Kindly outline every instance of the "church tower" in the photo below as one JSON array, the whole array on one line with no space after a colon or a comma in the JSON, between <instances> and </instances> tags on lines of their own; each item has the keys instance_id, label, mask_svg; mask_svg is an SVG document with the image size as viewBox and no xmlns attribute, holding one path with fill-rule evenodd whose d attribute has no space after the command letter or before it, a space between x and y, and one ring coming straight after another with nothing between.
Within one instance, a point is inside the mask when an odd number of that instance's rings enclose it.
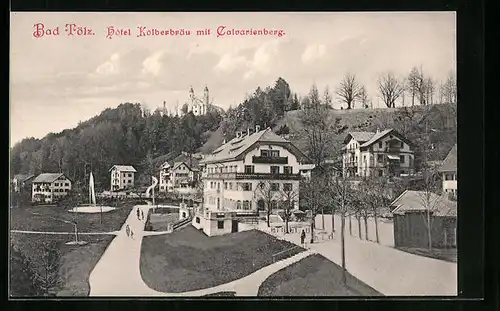
<instances>
[{"instance_id":1,"label":"church tower","mask_svg":"<svg viewBox=\"0 0 500 311\"><path fill-rule=\"evenodd\" d=\"M205 86L204 91L203 110L203 114L206 114L208 112L209 104L209 90L207 86Z\"/></svg>"},{"instance_id":2,"label":"church tower","mask_svg":"<svg viewBox=\"0 0 500 311\"><path fill-rule=\"evenodd\" d=\"M189 92L189 97L191 101L191 104L193 104L195 100L195 96L194 91L192 86L191 85Z\"/></svg>"}]
</instances>

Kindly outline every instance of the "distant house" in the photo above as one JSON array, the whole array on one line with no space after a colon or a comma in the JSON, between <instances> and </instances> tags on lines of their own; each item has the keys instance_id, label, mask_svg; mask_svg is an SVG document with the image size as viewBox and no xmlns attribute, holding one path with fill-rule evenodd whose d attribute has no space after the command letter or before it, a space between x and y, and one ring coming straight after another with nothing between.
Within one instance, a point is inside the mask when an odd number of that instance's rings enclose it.
<instances>
[{"instance_id":1,"label":"distant house","mask_svg":"<svg viewBox=\"0 0 500 311\"><path fill-rule=\"evenodd\" d=\"M160 192L176 192L180 194L194 194L197 190L197 184L200 179L201 172L199 166L199 162L202 158L202 154L190 154L183 152L171 162L165 162L160 168L160 178L159 182Z\"/></svg>"},{"instance_id":2,"label":"distant house","mask_svg":"<svg viewBox=\"0 0 500 311\"><path fill-rule=\"evenodd\" d=\"M32 181L35 176L34 175L26 174L16 174L12 180L12 190L15 192L20 192L22 188L23 189L30 189Z\"/></svg>"},{"instance_id":3,"label":"distant house","mask_svg":"<svg viewBox=\"0 0 500 311\"><path fill-rule=\"evenodd\" d=\"M451 247L456 247L457 209L457 202L450 200L445 196L430 193L428 201L425 192L407 190L391 203L394 227L394 239L395 247L428 248L427 206L430 212L431 233L432 247L436 248ZM427 205L423 202L431 202Z\"/></svg>"},{"instance_id":4,"label":"distant house","mask_svg":"<svg viewBox=\"0 0 500 311\"><path fill-rule=\"evenodd\" d=\"M134 186L134 176L137 171L133 166L127 165L114 165L109 171L111 174L111 186L110 190L115 191L127 188L130 188Z\"/></svg>"},{"instance_id":5,"label":"distant house","mask_svg":"<svg viewBox=\"0 0 500 311\"><path fill-rule=\"evenodd\" d=\"M311 174L315 167L315 164L309 164L305 163L299 166L299 172L302 177L307 181L311 179Z\"/></svg>"},{"instance_id":6,"label":"distant house","mask_svg":"<svg viewBox=\"0 0 500 311\"><path fill-rule=\"evenodd\" d=\"M393 129L387 129L383 131L371 132L351 132L344 138L343 157L343 171L346 172L347 177L358 176L369 176L373 175L380 176L394 176L414 174L414 159L413 144L402 135Z\"/></svg>"},{"instance_id":7,"label":"distant house","mask_svg":"<svg viewBox=\"0 0 500 311\"><path fill-rule=\"evenodd\" d=\"M442 175L442 189L443 193L448 193L453 197L457 197L457 144L455 144L450 151L441 165L438 170Z\"/></svg>"},{"instance_id":8,"label":"distant house","mask_svg":"<svg viewBox=\"0 0 500 311\"><path fill-rule=\"evenodd\" d=\"M70 179L66 177L63 173L42 173L32 180L32 202L49 203L55 202L62 197L67 195L71 189L72 183Z\"/></svg>"}]
</instances>

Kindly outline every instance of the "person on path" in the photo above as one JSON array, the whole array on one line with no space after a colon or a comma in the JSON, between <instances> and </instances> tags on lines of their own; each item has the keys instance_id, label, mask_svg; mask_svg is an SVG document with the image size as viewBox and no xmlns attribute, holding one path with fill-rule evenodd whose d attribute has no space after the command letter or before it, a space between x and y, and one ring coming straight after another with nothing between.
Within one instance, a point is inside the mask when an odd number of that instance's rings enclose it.
<instances>
[{"instance_id":1,"label":"person on path","mask_svg":"<svg viewBox=\"0 0 500 311\"><path fill-rule=\"evenodd\" d=\"M144 214L142 210L141 211L141 217L143 221L144 219Z\"/></svg>"},{"instance_id":2,"label":"person on path","mask_svg":"<svg viewBox=\"0 0 500 311\"><path fill-rule=\"evenodd\" d=\"M304 246L305 239L306 235L304 230L302 230L300 238L301 238L301 245Z\"/></svg>"},{"instance_id":3,"label":"person on path","mask_svg":"<svg viewBox=\"0 0 500 311\"><path fill-rule=\"evenodd\" d=\"M133 240L134 238L133 239L134 233L132 229L130 232L130 236Z\"/></svg>"},{"instance_id":4,"label":"person on path","mask_svg":"<svg viewBox=\"0 0 500 311\"><path fill-rule=\"evenodd\" d=\"M137 209L137 213L136 211L137 215L137 219L140 220L140 211L138 207Z\"/></svg>"},{"instance_id":5,"label":"person on path","mask_svg":"<svg viewBox=\"0 0 500 311\"><path fill-rule=\"evenodd\" d=\"M130 228L128 224L126 226L126 233L129 238L130 232Z\"/></svg>"}]
</instances>

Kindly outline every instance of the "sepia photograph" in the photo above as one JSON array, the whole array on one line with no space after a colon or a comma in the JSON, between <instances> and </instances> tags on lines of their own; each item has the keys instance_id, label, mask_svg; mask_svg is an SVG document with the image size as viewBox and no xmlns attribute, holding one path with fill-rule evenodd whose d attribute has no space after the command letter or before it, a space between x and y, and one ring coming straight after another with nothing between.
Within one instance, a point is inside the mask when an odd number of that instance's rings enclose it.
<instances>
[{"instance_id":1,"label":"sepia photograph","mask_svg":"<svg viewBox=\"0 0 500 311\"><path fill-rule=\"evenodd\" d=\"M59 12L10 12L9 274L8 290L10 299L82 297L329 297L458 296L457 246L458 196L457 147L457 18L455 12L390 12L179 12L175 13Z\"/></svg>"}]
</instances>

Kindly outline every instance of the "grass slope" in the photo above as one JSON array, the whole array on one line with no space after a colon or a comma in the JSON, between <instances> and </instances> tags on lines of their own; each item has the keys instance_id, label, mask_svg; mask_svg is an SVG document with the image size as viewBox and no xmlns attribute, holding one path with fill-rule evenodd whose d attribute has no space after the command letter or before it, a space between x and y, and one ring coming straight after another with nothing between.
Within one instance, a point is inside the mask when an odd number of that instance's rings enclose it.
<instances>
[{"instance_id":1,"label":"grass slope","mask_svg":"<svg viewBox=\"0 0 500 311\"><path fill-rule=\"evenodd\" d=\"M158 291L171 292L182 292L208 288L234 281L252 273L272 263L272 255L295 246L288 242L279 240L264 233L254 230L235 233L228 235L213 237L208 237L193 227L189 226L171 234L145 237L142 245L140 266L142 278L148 286ZM301 247L286 253L291 256L302 251Z\"/></svg>"},{"instance_id":2,"label":"grass slope","mask_svg":"<svg viewBox=\"0 0 500 311\"><path fill-rule=\"evenodd\" d=\"M320 255L316 254L307 257L273 274L264 281L259 288L258 296L382 296L377 291L362 282L351 275L347 273L347 287L342 284L342 270L339 266Z\"/></svg>"}]
</instances>

